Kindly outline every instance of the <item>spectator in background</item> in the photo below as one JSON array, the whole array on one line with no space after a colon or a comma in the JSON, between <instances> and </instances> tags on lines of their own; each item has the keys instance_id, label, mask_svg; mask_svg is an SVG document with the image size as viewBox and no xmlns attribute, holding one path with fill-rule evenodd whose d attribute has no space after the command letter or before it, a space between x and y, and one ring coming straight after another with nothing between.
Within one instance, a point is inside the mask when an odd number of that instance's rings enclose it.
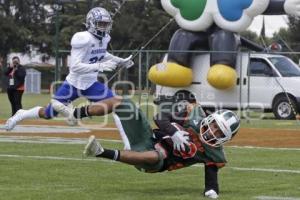
<instances>
[{"instance_id":1,"label":"spectator in background","mask_svg":"<svg viewBox=\"0 0 300 200\"><path fill-rule=\"evenodd\" d=\"M0 85L0 90L2 93L3 89L3 84L2 86L3 82L3 59L0 54L0 80L1 78L0 83L1 87Z\"/></svg>"},{"instance_id":2,"label":"spectator in background","mask_svg":"<svg viewBox=\"0 0 300 200\"><path fill-rule=\"evenodd\" d=\"M7 90L8 97L11 104L12 112L12 116L20 109L22 109L22 97L24 90L24 85L26 73L26 71L22 65L21 66L19 57L16 56L12 58L12 63L8 64L5 74L8 77Z\"/></svg>"}]
</instances>

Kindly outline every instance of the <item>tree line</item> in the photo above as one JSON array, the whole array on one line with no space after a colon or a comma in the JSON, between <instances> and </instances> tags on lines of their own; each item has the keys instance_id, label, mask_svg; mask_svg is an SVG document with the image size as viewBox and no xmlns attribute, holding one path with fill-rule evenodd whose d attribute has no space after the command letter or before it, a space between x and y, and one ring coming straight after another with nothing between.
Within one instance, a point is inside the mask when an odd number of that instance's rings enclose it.
<instances>
[{"instance_id":1,"label":"tree line","mask_svg":"<svg viewBox=\"0 0 300 200\"><path fill-rule=\"evenodd\" d=\"M44 0L0 0L0 55L4 60L9 52L27 52L31 50L29 46L34 46L38 48L40 52L50 55L55 55L55 37L58 36L58 48L67 50L70 49L70 42L71 38L74 33L85 29L84 23L86 14L92 7L99 6L107 8L113 15L113 28L111 33L112 39L110 49L136 49L151 37L165 24L171 19L160 7L159 1L146 1L142 0L136 1L112 0L91 0L87 1L65 0L50 1ZM148 46L148 48L161 49L166 49L173 31L177 28L175 22ZM57 35L57 29L60 34Z\"/></svg>"},{"instance_id":2,"label":"tree line","mask_svg":"<svg viewBox=\"0 0 300 200\"><path fill-rule=\"evenodd\" d=\"M85 17L88 11L93 7L100 6L104 7L111 12L114 20L113 27L111 34L112 38L110 45L110 50L130 50L139 49L165 25L170 21L170 17L162 8L159 0L62 0L0 0L0 60L2 64L7 62L7 55L12 52L30 52L32 46L36 47L40 52L53 56L57 48L61 50L69 50L71 37L74 33L85 29ZM300 37L299 33L300 25L299 19L291 17L289 17L289 28L280 30L273 38L265 38L266 42L270 43L274 40L278 41L289 46L288 50L300 51ZM174 21L148 45L147 49L167 50L168 46L173 33L178 27ZM261 36L249 31L245 31L242 35L261 44Z\"/></svg>"},{"instance_id":3,"label":"tree line","mask_svg":"<svg viewBox=\"0 0 300 200\"><path fill-rule=\"evenodd\" d=\"M55 49L55 38L57 31L59 32L58 45L59 49L70 49L70 39L74 33L84 29L85 16L92 7L99 6L105 7L112 13L114 22L111 34L112 38L110 49L135 49L140 47L154 35L162 27L169 22L170 18L161 8L160 1L156 0L88 0L84 1L80 0L0 0L0 57L5 58L9 52L26 52L30 51L30 45L37 47L43 53L54 55ZM295 18L289 17L289 29L283 29L273 37L277 40L281 39L291 46L295 51L299 51L300 48L298 44L300 39L299 32L299 19ZM175 22L174 22L156 38L149 44L148 49L167 49L171 37L174 31L178 28ZM259 35L250 31L241 34L260 43Z\"/></svg>"}]
</instances>

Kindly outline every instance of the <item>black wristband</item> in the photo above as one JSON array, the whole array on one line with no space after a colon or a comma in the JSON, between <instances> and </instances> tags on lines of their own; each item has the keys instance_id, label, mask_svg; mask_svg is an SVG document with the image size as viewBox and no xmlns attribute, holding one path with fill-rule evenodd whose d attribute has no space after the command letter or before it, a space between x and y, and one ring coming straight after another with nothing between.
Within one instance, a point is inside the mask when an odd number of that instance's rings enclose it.
<instances>
[{"instance_id":1,"label":"black wristband","mask_svg":"<svg viewBox=\"0 0 300 200\"><path fill-rule=\"evenodd\" d=\"M81 119L86 117L90 117L89 112L88 114L88 110L89 106L82 106L84 107L77 108L75 109L73 114L76 119Z\"/></svg>"}]
</instances>

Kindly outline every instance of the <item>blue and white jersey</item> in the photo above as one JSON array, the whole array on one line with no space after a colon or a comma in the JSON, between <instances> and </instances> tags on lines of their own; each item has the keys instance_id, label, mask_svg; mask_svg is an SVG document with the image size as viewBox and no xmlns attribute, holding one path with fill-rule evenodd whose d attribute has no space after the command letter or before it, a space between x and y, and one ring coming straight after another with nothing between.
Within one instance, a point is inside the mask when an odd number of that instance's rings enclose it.
<instances>
[{"instance_id":1,"label":"blue and white jersey","mask_svg":"<svg viewBox=\"0 0 300 200\"><path fill-rule=\"evenodd\" d=\"M84 90L90 87L93 83L97 81L97 79L99 68L99 64L103 59L106 55L107 47L109 42L111 38L108 34L100 40L93 35L87 31L78 32L73 35L71 42L71 47L72 45L70 62L69 69L69 73L66 79L69 83L78 89Z\"/></svg>"}]
</instances>

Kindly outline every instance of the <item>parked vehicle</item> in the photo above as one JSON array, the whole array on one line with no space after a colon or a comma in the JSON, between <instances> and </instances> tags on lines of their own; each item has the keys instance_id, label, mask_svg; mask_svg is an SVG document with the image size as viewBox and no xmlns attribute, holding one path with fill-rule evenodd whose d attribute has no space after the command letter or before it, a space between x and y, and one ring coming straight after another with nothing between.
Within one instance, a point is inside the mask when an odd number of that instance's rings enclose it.
<instances>
[{"instance_id":1,"label":"parked vehicle","mask_svg":"<svg viewBox=\"0 0 300 200\"><path fill-rule=\"evenodd\" d=\"M209 54L203 54L194 57L192 66L194 74L194 79L192 85L185 88L176 88L157 86L156 93L159 102L171 101L174 95L179 95L182 91L194 93L203 107L211 109L213 108L246 109L261 109L267 112L272 111L277 119L294 119L296 114L300 108L300 70L299 66L286 56L270 54L254 53L240 53L237 60L236 69L238 76L236 85L232 88L228 90L218 90L209 85L206 79L206 75L209 69L210 63L210 58Z\"/></svg>"}]
</instances>

